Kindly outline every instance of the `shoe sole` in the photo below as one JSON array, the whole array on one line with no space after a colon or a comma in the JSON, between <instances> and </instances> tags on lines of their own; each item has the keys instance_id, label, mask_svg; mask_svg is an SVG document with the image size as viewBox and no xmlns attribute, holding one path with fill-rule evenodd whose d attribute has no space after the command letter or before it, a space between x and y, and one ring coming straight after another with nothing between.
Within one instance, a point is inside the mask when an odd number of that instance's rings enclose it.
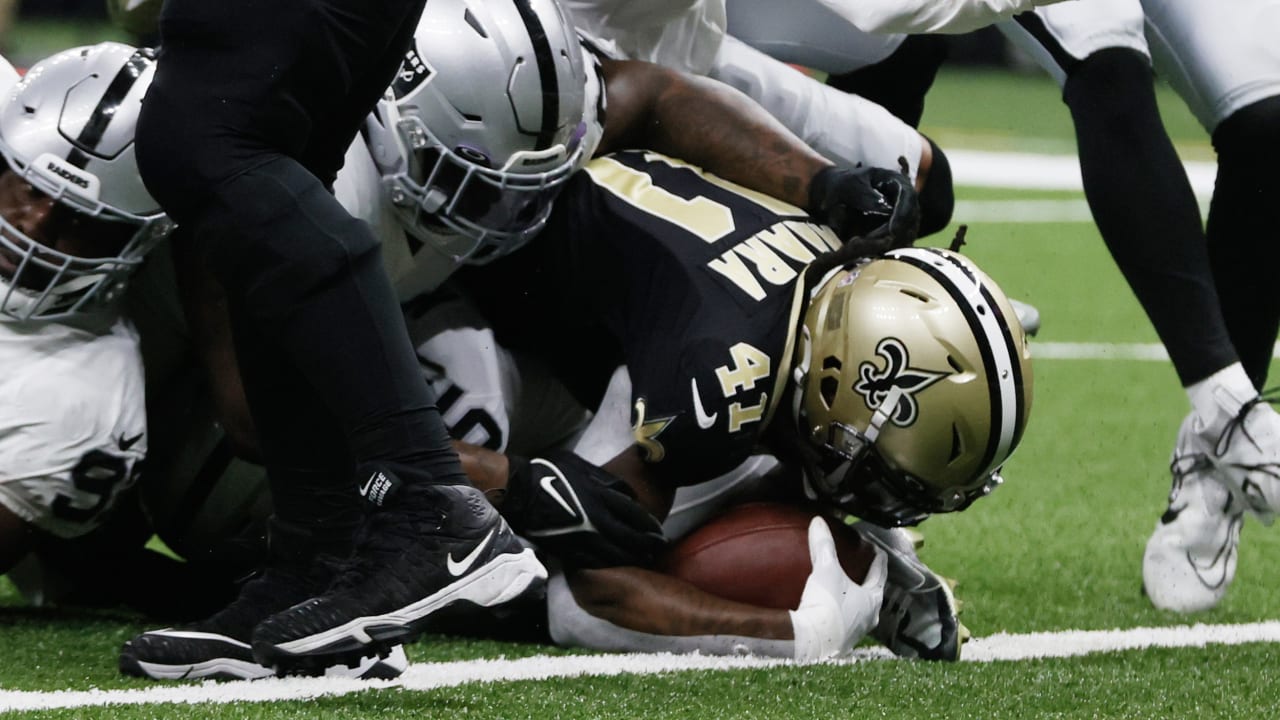
<instances>
[{"instance_id":1,"label":"shoe sole","mask_svg":"<svg viewBox=\"0 0 1280 720\"><path fill-rule=\"evenodd\" d=\"M118 670L124 675L161 680L203 679L224 680L254 679L275 675L272 670L257 663L252 657L250 645L224 635L190 630L167 629L149 632L125 644L121 651ZM165 644L173 642L199 643L206 658L193 662L168 663L143 658L165 653Z\"/></svg>"},{"instance_id":2,"label":"shoe sole","mask_svg":"<svg viewBox=\"0 0 1280 720\"><path fill-rule=\"evenodd\" d=\"M253 661L227 657L217 657L194 663L168 663L152 662L140 659L133 647L127 645L120 654L119 671L127 676L160 680L216 680L221 681L252 680L276 676L275 670ZM374 655L363 655L352 665L335 664L322 668L324 675L329 677L388 680L396 678L407 668L408 660L402 647L394 646L385 658Z\"/></svg>"},{"instance_id":3,"label":"shoe sole","mask_svg":"<svg viewBox=\"0 0 1280 720\"><path fill-rule=\"evenodd\" d=\"M274 671L256 663L224 658L219 658L199 663L174 665L142 661L134 657L122 654L120 661L120 672L126 676L147 678L155 680L250 680L274 676Z\"/></svg>"},{"instance_id":4,"label":"shoe sole","mask_svg":"<svg viewBox=\"0 0 1280 720\"><path fill-rule=\"evenodd\" d=\"M520 552L502 555L433 594L397 610L383 614L361 617L319 633L278 644L254 643L254 654L258 659L285 672L315 675L328 666L351 663L353 659L375 652L381 655L393 646L407 644L417 639L425 631L430 615L456 603L466 602L483 607L501 605L521 595L537 580L545 580L548 572L529 547Z\"/></svg>"}]
</instances>

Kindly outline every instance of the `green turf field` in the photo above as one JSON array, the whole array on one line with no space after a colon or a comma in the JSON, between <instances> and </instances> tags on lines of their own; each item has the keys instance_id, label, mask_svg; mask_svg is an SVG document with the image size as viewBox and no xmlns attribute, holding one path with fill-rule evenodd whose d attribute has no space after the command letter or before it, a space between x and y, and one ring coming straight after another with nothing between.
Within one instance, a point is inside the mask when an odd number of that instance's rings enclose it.
<instances>
[{"instance_id":1,"label":"green turf field","mask_svg":"<svg viewBox=\"0 0 1280 720\"><path fill-rule=\"evenodd\" d=\"M1035 402L1024 443L1006 469L1006 485L965 513L932 519L923 525L925 562L959 581L965 621L977 639L999 633L1126 629L1197 622L1219 624L1280 620L1280 530L1245 524L1237 579L1221 608L1190 618L1153 610L1139 593L1141 551L1168 492L1167 457L1187 403L1167 362L1039 359L1035 363ZM156 705L88 707L26 713L23 717L94 718L160 718L184 713L209 718L413 717L418 718L786 718L1214 718L1275 717L1279 711L1271 683L1280 657L1280 644L1259 643L1201 648L1128 650L1072 658L941 665L873 660L847 665L469 684L427 691L384 689L314 700L198 706L188 709ZM1038 305L1045 324L1037 343L1155 343L1155 336L1088 223L982 223L971 224L966 251L1014 297ZM114 668L119 644L147 625L134 615L23 609L7 582L0 590L0 708L11 691L147 689L155 684L120 677ZM1070 119L1047 78L988 72L944 72L929 103L925 129L946 147L1072 152ZM569 653L548 647L432 638L409 649L418 663ZM1210 158L1202 132L1167 92L1161 96L1174 138L1186 157ZM960 200L1080 200L1075 194L959 189ZM949 232L924 244L945 244Z\"/></svg>"}]
</instances>

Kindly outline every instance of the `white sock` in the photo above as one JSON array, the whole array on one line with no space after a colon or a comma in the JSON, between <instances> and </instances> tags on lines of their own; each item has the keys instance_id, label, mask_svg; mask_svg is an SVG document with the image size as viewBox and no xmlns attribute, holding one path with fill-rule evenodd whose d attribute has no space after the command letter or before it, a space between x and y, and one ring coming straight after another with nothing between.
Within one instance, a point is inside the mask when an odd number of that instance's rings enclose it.
<instances>
[{"instance_id":1,"label":"white sock","mask_svg":"<svg viewBox=\"0 0 1280 720\"><path fill-rule=\"evenodd\" d=\"M1253 385L1239 361L1222 369L1205 379L1185 388L1194 411L1199 418L1202 427L1208 428L1234 417L1244 403L1258 395L1258 391Z\"/></svg>"}]
</instances>

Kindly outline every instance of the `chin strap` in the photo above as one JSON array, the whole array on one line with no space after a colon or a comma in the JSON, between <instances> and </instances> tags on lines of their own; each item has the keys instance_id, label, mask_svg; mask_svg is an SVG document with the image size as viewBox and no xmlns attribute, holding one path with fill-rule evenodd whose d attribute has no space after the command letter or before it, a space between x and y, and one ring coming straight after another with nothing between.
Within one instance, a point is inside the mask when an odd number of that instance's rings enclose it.
<instances>
[{"instance_id":1,"label":"chin strap","mask_svg":"<svg viewBox=\"0 0 1280 720\"><path fill-rule=\"evenodd\" d=\"M867 428L863 434L868 443L874 444L878 438L881 427L897 407L903 394L902 389L895 385L889 391L884 400L879 404L874 413Z\"/></svg>"}]
</instances>

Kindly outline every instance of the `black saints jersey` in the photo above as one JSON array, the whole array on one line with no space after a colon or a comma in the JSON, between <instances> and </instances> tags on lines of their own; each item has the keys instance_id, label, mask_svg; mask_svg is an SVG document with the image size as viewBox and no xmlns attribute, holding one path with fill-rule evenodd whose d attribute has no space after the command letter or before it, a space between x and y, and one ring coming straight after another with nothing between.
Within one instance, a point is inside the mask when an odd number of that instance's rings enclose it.
<instances>
[{"instance_id":1,"label":"black saints jersey","mask_svg":"<svg viewBox=\"0 0 1280 720\"><path fill-rule=\"evenodd\" d=\"M752 452L775 411L787 381L802 302L801 270L818 255L840 246L836 237L794 206L744 188L657 153L629 151L595 159L566 186L545 233L503 263L506 269L482 282L481 294L500 293L506 301L488 305L497 324L517 325L528 343L552 349L552 361L571 375L605 378L620 361L628 365L633 387L632 418L636 442L672 482L692 485L735 467Z\"/></svg>"}]
</instances>

